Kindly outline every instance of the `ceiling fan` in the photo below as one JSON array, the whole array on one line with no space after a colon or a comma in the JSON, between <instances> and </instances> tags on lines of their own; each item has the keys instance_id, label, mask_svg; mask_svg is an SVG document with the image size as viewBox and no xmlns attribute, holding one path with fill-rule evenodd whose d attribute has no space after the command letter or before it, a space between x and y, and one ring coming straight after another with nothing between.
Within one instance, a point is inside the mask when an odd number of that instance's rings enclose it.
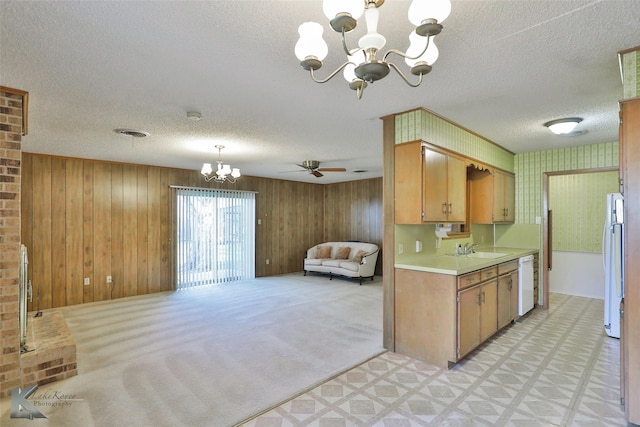
<instances>
[{"instance_id":1,"label":"ceiling fan","mask_svg":"<svg viewBox=\"0 0 640 427\"><path fill-rule=\"evenodd\" d=\"M320 161L314 160L306 160L301 163L296 165L301 167L308 171L308 173L313 175L317 177L321 177L324 175L320 172L346 172L346 168L320 168Z\"/></svg>"}]
</instances>

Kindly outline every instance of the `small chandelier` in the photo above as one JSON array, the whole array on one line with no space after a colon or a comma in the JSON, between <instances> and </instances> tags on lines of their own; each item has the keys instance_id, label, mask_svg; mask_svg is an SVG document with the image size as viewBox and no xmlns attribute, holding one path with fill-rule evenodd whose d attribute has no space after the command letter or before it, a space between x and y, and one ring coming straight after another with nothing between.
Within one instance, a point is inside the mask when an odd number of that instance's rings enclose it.
<instances>
[{"instance_id":1,"label":"small chandelier","mask_svg":"<svg viewBox=\"0 0 640 427\"><path fill-rule=\"evenodd\" d=\"M219 153L217 163L217 170L213 174L212 163L204 163L201 172L206 182L214 181L219 184L226 182L235 183L236 181L241 175L239 168L232 168L227 164L223 164L221 160L221 150L225 147L222 145L216 145L215 148L217 148Z\"/></svg>"},{"instance_id":2,"label":"small chandelier","mask_svg":"<svg viewBox=\"0 0 640 427\"><path fill-rule=\"evenodd\" d=\"M300 25L299 30L300 38L296 44L295 51L302 67L310 73L312 79L318 83L326 83L342 70L344 77L359 99L367 85L383 78L389 74L392 67L410 87L418 87L421 83L424 75L431 71L433 63L437 60L439 53L433 39L443 28L441 24L449 15L451 10L451 0L413 0L408 10L408 19L415 27L409 36L410 45L406 52L391 48L379 60L376 56L386 44L386 38L377 32L379 9L385 0L323 0L323 11L329 20L332 29L341 34L343 50L348 60L324 79L317 79L314 72L323 66L322 61L328 53L328 46L322 37L323 27L316 22L307 22ZM348 49L345 34L356 28L357 20L364 11L367 33L359 39L358 48ZM386 60L392 53L404 58L412 74L418 77L415 83L409 80L397 65Z\"/></svg>"}]
</instances>

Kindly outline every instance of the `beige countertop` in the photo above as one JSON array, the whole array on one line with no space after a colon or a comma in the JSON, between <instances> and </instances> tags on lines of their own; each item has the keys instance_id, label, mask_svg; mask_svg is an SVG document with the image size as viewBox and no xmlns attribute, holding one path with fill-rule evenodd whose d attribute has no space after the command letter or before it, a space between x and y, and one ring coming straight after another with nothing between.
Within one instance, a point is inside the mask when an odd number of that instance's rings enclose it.
<instances>
[{"instance_id":1,"label":"beige countertop","mask_svg":"<svg viewBox=\"0 0 640 427\"><path fill-rule=\"evenodd\" d=\"M505 247L482 247L476 248L476 252L503 253L507 255L497 258L475 258L462 255L432 255L416 254L403 257L394 264L395 268L429 272L450 275L459 275L498 264L520 258L520 257L537 253L538 249L507 248Z\"/></svg>"}]
</instances>

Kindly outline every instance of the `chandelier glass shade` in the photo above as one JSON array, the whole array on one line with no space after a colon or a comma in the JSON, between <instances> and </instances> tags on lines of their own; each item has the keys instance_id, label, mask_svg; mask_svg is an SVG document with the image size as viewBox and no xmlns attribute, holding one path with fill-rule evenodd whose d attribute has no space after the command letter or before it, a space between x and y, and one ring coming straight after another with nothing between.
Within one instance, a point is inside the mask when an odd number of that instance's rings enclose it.
<instances>
[{"instance_id":1,"label":"chandelier glass shade","mask_svg":"<svg viewBox=\"0 0 640 427\"><path fill-rule=\"evenodd\" d=\"M385 0L323 0L323 10L330 22L331 29L340 34L346 61L324 79L317 78L315 72L323 66L323 61L328 54L328 47L323 38L324 26L315 22L305 22L298 27L300 37L295 47L295 53L303 69L309 71L312 79L318 83L326 83L341 71L350 88L356 91L359 100L368 84L386 77L392 67L410 87L418 87L422 82L423 76L431 71L433 63L437 60L439 53L433 39L443 28L441 24L451 13L451 0L413 0L408 10L408 19L415 27L409 36L410 47L405 52L395 49L389 49L386 53L380 54L386 43L386 38L378 32L378 24L380 16L380 8ZM350 49L347 44L346 34L356 28L359 18L364 14L367 32L359 39L357 48ZM391 54L404 58L412 74L418 77L412 81L402 72L398 66L387 60Z\"/></svg>"},{"instance_id":2,"label":"chandelier glass shade","mask_svg":"<svg viewBox=\"0 0 640 427\"><path fill-rule=\"evenodd\" d=\"M226 182L235 183L236 181L241 175L239 168L233 168L228 164L224 164L221 160L221 150L225 147L222 145L216 145L215 147L218 151L217 169L214 173L211 163L204 163L201 172L206 182L214 181L220 184Z\"/></svg>"}]
</instances>

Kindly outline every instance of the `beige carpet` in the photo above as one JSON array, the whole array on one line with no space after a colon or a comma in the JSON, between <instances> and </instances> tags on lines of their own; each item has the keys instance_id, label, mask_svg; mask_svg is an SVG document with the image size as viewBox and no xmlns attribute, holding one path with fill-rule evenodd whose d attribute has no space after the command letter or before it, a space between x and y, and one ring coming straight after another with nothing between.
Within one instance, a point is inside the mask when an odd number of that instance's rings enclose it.
<instances>
[{"instance_id":1,"label":"beige carpet","mask_svg":"<svg viewBox=\"0 0 640 427\"><path fill-rule=\"evenodd\" d=\"M380 280L366 281L360 286L354 281L315 275L303 277L301 273L259 279L187 291L166 293L70 307L62 309L78 349L78 376L42 387L37 392L55 391L76 396L66 407L39 408L49 419L33 421L10 419L8 398L2 401L2 425L18 425L93 426L231 426L275 405L312 386L382 352L382 289Z\"/></svg>"}]
</instances>

